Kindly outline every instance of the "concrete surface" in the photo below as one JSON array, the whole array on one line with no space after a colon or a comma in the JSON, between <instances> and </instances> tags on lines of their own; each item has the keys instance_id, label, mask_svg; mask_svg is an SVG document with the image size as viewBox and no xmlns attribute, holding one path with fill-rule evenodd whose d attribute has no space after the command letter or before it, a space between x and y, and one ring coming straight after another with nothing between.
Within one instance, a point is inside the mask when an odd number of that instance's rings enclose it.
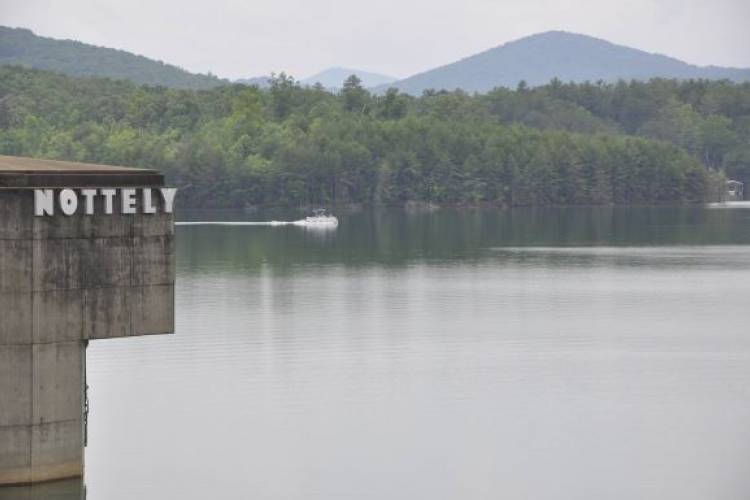
<instances>
[{"instance_id":1,"label":"concrete surface","mask_svg":"<svg viewBox=\"0 0 750 500\"><path fill-rule=\"evenodd\" d=\"M172 213L120 215L118 199L114 215L84 215L82 205L75 215L34 216L34 189L21 186L52 187L44 181L73 183L53 186L56 190L65 187L117 187L121 185L162 186L163 178L153 171L132 171L116 166L114 176L94 166L44 164L42 170L46 178L34 176L35 172L9 168L8 164L31 166L34 162L15 161L10 157L0 157L0 187L0 200L0 485L25 484L82 476L84 471L85 399L85 361L87 340L167 333L174 331L174 227Z\"/></svg>"}]
</instances>

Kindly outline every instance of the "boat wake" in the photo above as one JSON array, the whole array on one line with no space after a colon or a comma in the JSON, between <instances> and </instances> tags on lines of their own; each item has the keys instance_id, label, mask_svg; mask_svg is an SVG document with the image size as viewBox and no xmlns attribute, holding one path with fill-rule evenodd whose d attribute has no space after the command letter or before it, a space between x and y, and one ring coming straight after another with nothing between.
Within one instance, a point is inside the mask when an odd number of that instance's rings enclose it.
<instances>
[{"instance_id":1,"label":"boat wake","mask_svg":"<svg viewBox=\"0 0 750 500\"><path fill-rule=\"evenodd\" d=\"M175 226L270 226L274 227L279 226L295 226L302 227L313 230L328 230L335 229L338 225L338 221L336 217L330 216L314 216L303 219L294 221L195 221L175 222Z\"/></svg>"},{"instance_id":2,"label":"boat wake","mask_svg":"<svg viewBox=\"0 0 750 500\"><path fill-rule=\"evenodd\" d=\"M294 223L291 221L185 221L183 222L175 222L175 226L269 226L290 225Z\"/></svg>"}]
</instances>

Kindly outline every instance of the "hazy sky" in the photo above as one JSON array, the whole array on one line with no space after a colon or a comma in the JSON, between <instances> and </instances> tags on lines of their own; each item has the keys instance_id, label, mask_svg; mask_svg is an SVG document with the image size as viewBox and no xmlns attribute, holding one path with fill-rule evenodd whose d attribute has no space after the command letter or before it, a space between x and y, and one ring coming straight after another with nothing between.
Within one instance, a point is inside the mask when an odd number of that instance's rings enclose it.
<instances>
[{"instance_id":1,"label":"hazy sky","mask_svg":"<svg viewBox=\"0 0 750 500\"><path fill-rule=\"evenodd\" d=\"M201 72L210 71L222 77L235 78L255 76L284 70L301 79L329 66L346 66L404 77L534 33L555 29L583 33L652 52L667 54L694 64L750 67L750 0L404 0L0 0L0 25L26 27L43 36L76 39L93 44L123 49Z\"/></svg>"}]
</instances>

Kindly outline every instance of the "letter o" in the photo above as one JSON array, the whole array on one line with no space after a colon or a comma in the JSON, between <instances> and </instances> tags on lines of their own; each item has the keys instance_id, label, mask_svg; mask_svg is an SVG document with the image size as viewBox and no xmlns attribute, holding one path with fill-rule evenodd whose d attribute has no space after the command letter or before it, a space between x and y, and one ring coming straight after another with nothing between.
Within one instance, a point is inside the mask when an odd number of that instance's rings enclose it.
<instances>
[{"instance_id":1,"label":"letter o","mask_svg":"<svg viewBox=\"0 0 750 500\"><path fill-rule=\"evenodd\" d=\"M59 199L61 211L68 216L75 214L78 207L78 199L76 194L73 190L69 189L64 189L60 192Z\"/></svg>"}]
</instances>

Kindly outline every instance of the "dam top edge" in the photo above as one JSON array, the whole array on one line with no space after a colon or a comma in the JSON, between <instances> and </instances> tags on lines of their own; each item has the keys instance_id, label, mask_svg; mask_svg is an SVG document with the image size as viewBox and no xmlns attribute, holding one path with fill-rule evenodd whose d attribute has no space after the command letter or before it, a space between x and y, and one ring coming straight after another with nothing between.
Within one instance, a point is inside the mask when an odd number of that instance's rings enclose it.
<instances>
[{"instance_id":1,"label":"dam top edge","mask_svg":"<svg viewBox=\"0 0 750 500\"><path fill-rule=\"evenodd\" d=\"M121 166L67 161L14 156L0 155L0 173L32 173L36 172L57 173L156 173L156 170Z\"/></svg>"},{"instance_id":2,"label":"dam top edge","mask_svg":"<svg viewBox=\"0 0 750 500\"><path fill-rule=\"evenodd\" d=\"M30 158L0 155L0 188L36 188L101 187L109 186L122 187L134 187L139 186L164 187L164 176L156 170L107 165Z\"/></svg>"},{"instance_id":3,"label":"dam top edge","mask_svg":"<svg viewBox=\"0 0 750 500\"><path fill-rule=\"evenodd\" d=\"M156 173L143 175L123 174L125 175L113 174L106 175L94 174L44 174L40 175L28 174L22 174L6 175L0 171L0 190L30 190L42 188L56 189L72 188L141 187L166 187L163 175Z\"/></svg>"}]
</instances>

